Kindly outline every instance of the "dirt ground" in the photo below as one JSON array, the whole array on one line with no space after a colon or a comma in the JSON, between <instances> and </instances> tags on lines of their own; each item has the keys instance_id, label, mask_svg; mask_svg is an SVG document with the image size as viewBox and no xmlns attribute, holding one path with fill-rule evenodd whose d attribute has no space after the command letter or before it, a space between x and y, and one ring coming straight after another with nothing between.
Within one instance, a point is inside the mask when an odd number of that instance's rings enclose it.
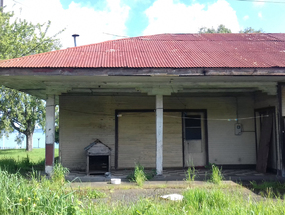
<instances>
[{"instance_id":1,"label":"dirt ground","mask_svg":"<svg viewBox=\"0 0 285 215\"><path fill-rule=\"evenodd\" d=\"M196 187L207 188L211 189L212 184L205 182L193 182L189 183L182 181L178 182L166 182L146 183L143 188L141 188L132 183L126 183L119 185L112 185L104 183L99 184L93 183L81 183L80 187L84 187L98 190L106 194L106 198L94 199L94 202L121 202L125 204L132 203L136 202L143 198L149 198L154 199L158 198L163 195L174 194L181 194L187 189ZM249 195L253 198L259 201L264 198L256 194L250 190L235 183L231 181L225 181L220 187L226 191L233 192L233 193L237 191L237 188L243 194L245 199L248 199ZM74 188L79 185L73 184Z\"/></svg>"},{"instance_id":2,"label":"dirt ground","mask_svg":"<svg viewBox=\"0 0 285 215\"><path fill-rule=\"evenodd\" d=\"M107 201L115 202L117 201L121 201L125 203L133 203L138 201L142 198L158 198L163 195L172 194L182 194L182 192L186 189L176 189L170 188L172 189L166 188L152 188L150 189L132 189L122 190L118 189L110 192L105 192L108 196L107 198L100 200Z\"/></svg>"}]
</instances>

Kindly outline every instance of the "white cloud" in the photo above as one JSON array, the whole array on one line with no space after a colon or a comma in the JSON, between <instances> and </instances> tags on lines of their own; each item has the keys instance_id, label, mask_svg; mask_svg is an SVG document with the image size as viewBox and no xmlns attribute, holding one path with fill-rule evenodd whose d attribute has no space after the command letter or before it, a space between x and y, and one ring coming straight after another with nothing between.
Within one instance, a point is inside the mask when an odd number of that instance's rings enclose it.
<instances>
[{"instance_id":1,"label":"white cloud","mask_svg":"<svg viewBox=\"0 0 285 215\"><path fill-rule=\"evenodd\" d=\"M243 21L244 19L245 21L249 19L249 17L250 16L246 15L243 17Z\"/></svg>"},{"instance_id":2,"label":"white cloud","mask_svg":"<svg viewBox=\"0 0 285 215\"><path fill-rule=\"evenodd\" d=\"M193 33L197 32L202 27L212 28L213 27L216 29L220 24L224 24L228 28L229 28L234 32L239 32L240 28L236 14L236 13L227 1L223 0L219 0L212 4L205 5L197 3L188 6L180 2L176 3L172 0L157 0L152 6L148 8L145 12L149 20L149 24L144 32L145 35L161 33Z\"/></svg>"},{"instance_id":3,"label":"white cloud","mask_svg":"<svg viewBox=\"0 0 285 215\"><path fill-rule=\"evenodd\" d=\"M258 15L258 17L262 19L262 12L259 12Z\"/></svg>"},{"instance_id":4,"label":"white cloud","mask_svg":"<svg viewBox=\"0 0 285 215\"><path fill-rule=\"evenodd\" d=\"M67 29L57 37L60 38L64 48L74 46L73 39L71 35L75 33L81 35L77 40L77 45L81 45L90 44L107 40L114 39L114 37L103 33L103 32L116 34L117 35L126 35L126 28L125 23L128 17L130 8L127 6L122 4L120 0L107 0L107 6L102 10L96 10L88 5L88 7L74 2L71 2L67 9L63 9L60 0L17 0L18 3L10 1L4 2L7 6L5 10L15 12L15 16L25 19L34 23L43 23L49 20L51 21L50 36L65 28Z\"/></svg>"},{"instance_id":5,"label":"white cloud","mask_svg":"<svg viewBox=\"0 0 285 215\"><path fill-rule=\"evenodd\" d=\"M253 3L254 6L257 7L263 7L265 3L266 2L263 2L259 0L255 0Z\"/></svg>"}]
</instances>

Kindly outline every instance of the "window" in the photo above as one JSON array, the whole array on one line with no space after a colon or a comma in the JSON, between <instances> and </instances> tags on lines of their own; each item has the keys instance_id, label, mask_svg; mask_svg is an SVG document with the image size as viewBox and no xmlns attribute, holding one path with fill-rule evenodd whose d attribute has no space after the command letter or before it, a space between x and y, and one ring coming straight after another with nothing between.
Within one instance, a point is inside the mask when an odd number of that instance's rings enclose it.
<instances>
[{"instance_id":1,"label":"window","mask_svg":"<svg viewBox=\"0 0 285 215\"><path fill-rule=\"evenodd\" d=\"M188 140L200 140L202 139L201 128L201 115L186 115L185 118L185 139Z\"/></svg>"}]
</instances>

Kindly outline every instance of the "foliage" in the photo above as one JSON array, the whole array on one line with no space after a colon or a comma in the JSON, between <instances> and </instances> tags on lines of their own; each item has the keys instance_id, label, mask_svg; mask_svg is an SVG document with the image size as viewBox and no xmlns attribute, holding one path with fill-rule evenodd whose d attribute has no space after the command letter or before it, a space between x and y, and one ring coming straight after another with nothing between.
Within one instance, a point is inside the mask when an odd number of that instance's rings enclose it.
<instances>
[{"instance_id":1,"label":"foliage","mask_svg":"<svg viewBox=\"0 0 285 215\"><path fill-rule=\"evenodd\" d=\"M212 173L210 179L211 182L215 184L220 184L223 179L223 177L221 171L217 166L213 165L212 166Z\"/></svg>"},{"instance_id":2,"label":"foliage","mask_svg":"<svg viewBox=\"0 0 285 215\"><path fill-rule=\"evenodd\" d=\"M186 181L190 182L195 180L196 174L196 170L194 166L192 167L188 167L186 174Z\"/></svg>"},{"instance_id":3,"label":"foliage","mask_svg":"<svg viewBox=\"0 0 285 215\"><path fill-rule=\"evenodd\" d=\"M4 170L0 170L0 187L1 191L0 196L0 214L72 214L92 214L91 208L93 208L91 201L87 199L79 199L74 192L66 192L66 186L57 186L53 180L48 180L46 177L42 176L35 172L32 175L31 180L26 179L18 174L10 174Z\"/></svg>"},{"instance_id":4,"label":"foliage","mask_svg":"<svg viewBox=\"0 0 285 215\"><path fill-rule=\"evenodd\" d=\"M53 50L58 49L61 47L59 40L55 38L57 34L51 37L47 35L51 23L49 20L47 23L35 25L24 20L18 19L12 21L14 13L0 11L0 55L0 59L8 59L20 57L28 55L36 54ZM19 134L17 140L22 140L24 134L26 137L26 150L32 150L32 137L36 124L43 126L45 117L45 110L43 101L33 96L11 89L5 87L1 87L0 94L0 130L9 133L17 130Z\"/></svg>"},{"instance_id":5,"label":"foliage","mask_svg":"<svg viewBox=\"0 0 285 215\"><path fill-rule=\"evenodd\" d=\"M220 24L217 29L211 28L209 28L203 27L199 29L198 33L202 34L207 33L232 33L230 29L225 27L225 25L221 24ZM240 33L264 33L264 31L262 29L256 30L250 27L248 27L240 31L238 32Z\"/></svg>"},{"instance_id":6,"label":"foliage","mask_svg":"<svg viewBox=\"0 0 285 215\"><path fill-rule=\"evenodd\" d=\"M53 36L47 36L47 33L50 27L51 23L49 20L47 23L41 24L37 24L35 25L26 21L26 20L17 19L14 21L12 21L14 13L8 12L0 12L0 26L2 26L0 30L0 38L1 36L0 45L0 59L10 59L24 56L46 52L53 50L59 49L61 47L59 39L55 38L60 32Z\"/></svg>"},{"instance_id":7,"label":"foliage","mask_svg":"<svg viewBox=\"0 0 285 215\"><path fill-rule=\"evenodd\" d=\"M108 196L103 192L101 192L93 188L88 187L87 189L80 189L80 186L78 190L76 190L76 194L81 198L85 197L91 199L95 199L104 198Z\"/></svg>"},{"instance_id":8,"label":"foliage","mask_svg":"<svg viewBox=\"0 0 285 215\"><path fill-rule=\"evenodd\" d=\"M253 180L250 184L249 188L251 189L258 194L264 197L269 198L280 198L284 199L285 195L285 184L277 181L267 181L260 183L258 183L254 181Z\"/></svg>"},{"instance_id":9,"label":"foliage","mask_svg":"<svg viewBox=\"0 0 285 215\"><path fill-rule=\"evenodd\" d=\"M144 170L144 167L138 163L135 166L135 168L134 173L130 176L129 177L130 181L136 182L138 186L142 187L144 183L147 179L148 181L146 174Z\"/></svg>"},{"instance_id":10,"label":"foliage","mask_svg":"<svg viewBox=\"0 0 285 215\"><path fill-rule=\"evenodd\" d=\"M59 144L59 106L57 106L59 105L55 106L55 143Z\"/></svg>"},{"instance_id":11,"label":"foliage","mask_svg":"<svg viewBox=\"0 0 285 215\"><path fill-rule=\"evenodd\" d=\"M264 31L262 29L256 30L250 27L248 27L244 29L239 32L240 33L264 33Z\"/></svg>"},{"instance_id":12,"label":"foliage","mask_svg":"<svg viewBox=\"0 0 285 215\"><path fill-rule=\"evenodd\" d=\"M200 28L199 32L197 32L201 34L206 33L232 33L230 29L226 28L225 25L221 24L220 24L217 29L215 29L212 27L213 28L208 28L204 27Z\"/></svg>"},{"instance_id":13,"label":"foliage","mask_svg":"<svg viewBox=\"0 0 285 215\"><path fill-rule=\"evenodd\" d=\"M17 142L21 142L23 138L23 133L26 137L26 150L28 151L32 150L32 142L29 142L29 140L32 141L32 137L36 124L44 126L45 120L45 103L41 100L33 96L27 95L29 94L22 93L16 90L2 87L0 90L1 99L0 97L0 119L2 123L2 128L7 132L11 132L18 131Z\"/></svg>"},{"instance_id":14,"label":"foliage","mask_svg":"<svg viewBox=\"0 0 285 215\"><path fill-rule=\"evenodd\" d=\"M59 185L60 186L64 185L66 181L65 182L65 177L69 172L68 168L62 166L61 164L57 163L56 163L53 168L52 175L51 173L51 178L52 182Z\"/></svg>"},{"instance_id":15,"label":"foliage","mask_svg":"<svg viewBox=\"0 0 285 215\"><path fill-rule=\"evenodd\" d=\"M281 214L285 212L284 202L278 198L274 200L270 199L263 199L259 201L247 194L243 193L243 189L239 186L228 190L215 185L210 188L195 188L187 189L181 194L184 196L183 200L178 202L162 200L159 198L143 198L136 202L121 202L99 201L93 202L93 199L105 197L107 195L91 188L74 190L69 188L69 184L65 182L62 186L58 186L57 180L48 180L45 176L41 176L38 172L33 172L30 179L27 179L18 174L10 174L2 169L0 169L0 214L6 215L11 214L61 214L65 215L70 214L115 214L119 215L134 214L156 215L161 214L171 214L175 215L186 214L193 214L204 215L202 214L222 215L241 214L239 215L256 214L266 214L270 215Z\"/></svg>"}]
</instances>

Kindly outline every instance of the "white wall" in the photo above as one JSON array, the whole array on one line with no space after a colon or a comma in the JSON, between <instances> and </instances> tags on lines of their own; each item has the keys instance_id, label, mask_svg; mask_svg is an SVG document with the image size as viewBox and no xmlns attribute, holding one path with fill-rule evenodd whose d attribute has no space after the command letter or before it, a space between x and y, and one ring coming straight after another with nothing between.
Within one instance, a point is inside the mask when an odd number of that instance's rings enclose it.
<instances>
[{"instance_id":1,"label":"white wall","mask_svg":"<svg viewBox=\"0 0 285 215\"><path fill-rule=\"evenodd\" d=\"M111 96L60 96L60 150L63 165L72 169L85 169L86 163L86 159L83 148L93 141L98 138L113 149L111 159L112 167L114 167L115 125L115 110L138 109L155 109L155 96L119 96L115 97ZM174 95L164 97L164 109L206 109L208 116L208 132L209 162L219 164L255 164L256 160L254 126L254 100L252 96L234 97L178 97ZM244 132L239 136L234 135L234 127L236 121L227 119L237 119L237 107L239 118L246 118L239 121L243 126ZM182 166L182 153L178 154L174 165L169 161L164 163L168 166ZM166 154L173 155L171 147L165 145ZM174 130L181 131L182 124L176 123ZM179 141L179 150L182 150L182 140Z\"/></svg>"}]
</instances>

